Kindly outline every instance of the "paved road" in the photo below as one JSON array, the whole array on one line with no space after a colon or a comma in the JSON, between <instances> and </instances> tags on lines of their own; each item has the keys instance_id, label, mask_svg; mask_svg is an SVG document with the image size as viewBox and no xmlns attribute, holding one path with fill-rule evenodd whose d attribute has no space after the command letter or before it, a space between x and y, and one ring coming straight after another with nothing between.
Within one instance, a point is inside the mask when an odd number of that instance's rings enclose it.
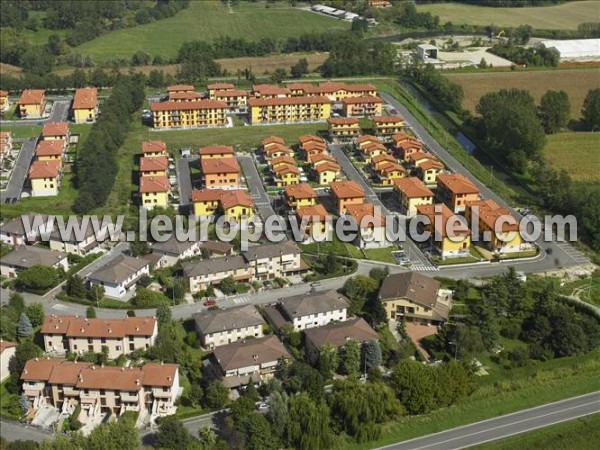
<instances>
[{"instance_id":1,"label":"paved road","mask_svg":"<svg viewBox=\"0 0 600 450\"><path fill-rule=\"evenodd\" d=\"M271 201L265 189L263 181L259 173L252 156L247 154L237 154L237 158L241 166L251 196L263 220L266 220L268 217L276 215L271 203Z\"/></svg>"},{"instance_id":2,"label":"paved road","mask_svg":"<svg viewBox=\"0 0 600 450\"><path fill-rule=\"evenodd\" d=\"M19 152L10 178L6 189L0 192L0 199L1 203L18 201L22 192L23 188L29 169L32 160L34 155L37 142L37 138L24 141Z\"/></svg>"},{"instance_id":3,"label":"paved road","mask_svg":"<svg viewBox=\"0 0 600 450\"><path fill-rule=\"evenodd\" d=\"M64 96L62 97L57 97L54 101L50 115L46 118L34 119L12 120L6 120L0 121L0 125L5 126L34 125L40 123L53 122L68 121L70 106L73 98L69 96Z\"/></svg>"},{"instance_id":4,"label":"paved road","mask_svg":"<svg viewBox=\"0 0 600 450\"><path fill-rule=\"evenodd\" d=\"M334 144L330 144L329 149L348 177L350 179L360 184L364 189L367 200L382 209L383 214L388 215L392 214L381 201L376 193L371 186L369 182L365 179L342 149L342 145ZM414 270L425 271L434 271L438 269L433 265L412 240L408 239L401 244L412 261Z\"/></svg>"},{"instance_id":5,"label":"paved road","mask_svg":"<svg viewBox=\"0 0 600 450\"><path fill-rule=\"evenodd\" d=\"M198 163L198 156L195 155L187 158L181 158L177 160L176 165L177 175L179 186L180 205L184 207L188 206L190 202L191 194L193 188L191 178L191 165Z\"/></svg>"},{"instance_id":6,"label":"paved road","mask_svg":"<svg viewBox=\"0 0 600 450\"><path fill-rule=\"evenodd\" d=\"M51 439L53 435L51 433L32 426L22 424L18 422L0 418L0 435L5 438L11 441L22 440L32 440L38 442L40 442L46 439Z\"/></svg>"},{"instance_id":7,"label":"paved road","mask_svg":"<svg viewBox=\"0 0 600 450\"><path fill-rule=\"evenodd\" d=\"M491 198L501 206L509 208L518 219L522 216L510 205L493 191L475 177L428 133L428 132L403 104L387 93L379 92L379 95L402 115L410 126L417 137L426 144L431 151L439 156L442 161L454 172L463 174L473 181L481 191L481 195L485 198ZM543 266L537 266L534 271L541 271L578 265L589 264L589 259L585 255L574 248L566 242L560 243L555 241L551 242L544 242L541 238L537 242L541 249L552 248L552 258L546 258ZM519 270L527 270L527 268L519 268Z\"/></svg>"},{"instance_id":8,"label":"paved road","mask_svg":"<svg viewBox=\"0 0 600 450\"><path fill-rule=\"evenodd\" d=\"M465 448L529 431L600 412L600 391L524 410L483 421L418 438L386 446L380 448L389 450L454 449Z\"/></svg>"}]
</instances>

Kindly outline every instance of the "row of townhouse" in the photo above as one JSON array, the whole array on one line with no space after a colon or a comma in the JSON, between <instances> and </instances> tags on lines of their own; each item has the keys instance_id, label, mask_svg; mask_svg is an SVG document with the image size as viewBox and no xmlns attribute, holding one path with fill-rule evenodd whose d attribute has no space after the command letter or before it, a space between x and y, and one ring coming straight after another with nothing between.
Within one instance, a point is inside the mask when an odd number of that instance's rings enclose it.
<instances>
[{"instance_id":1,"label":"row of townhouse","mask_svg":"<svg viewBox=\"0 0 600 450\"><path fill-rule=\"evenodd\" d=\"M309 269L302 260L300 250L293 241L285 241L280 243L269 243L251 246L246 251L242 251L240 255L236 255L206 260L185 262L182 263L183 277L188 280L190 291L194 293L205 289L212 284L217 285L226 278L230 277L237 281L251 282L256 281L262 281L304 273Z\"/></svg>"},{"instance_id":2,"label":"row of townhouse","mask_svg":"<svg viewBox=\"0 0 600 450\"><path fill-rule=\"evenodd\" d=\"M79 405L81 409L79 420L92 423L106 413L120 415L127 411L147 412L152 420L158 417L174 414L176 410L175 402L181 394L179 383L179 368L178 364L147 363L141 367L119 367L97 366L91 363L72 361L61 359L47 359L35 358L26 362L20 378L22 382L22 395L26 397L30 408L37 410L46 405L53 406L66 415L72 414Z\"/></svg>"},{"instance_id":3,"label":"row of townhouse","mask_svg":"<svg viewBox=\"0 0 600 450\"><path fill-rule=\"evenodd\" d=\"M273 177L273 182L276 187L283 187L298 184L304 176L297 164L294 150L287 146L282 138L275 136L270 136L262 140L260 148L269 169Z\"/></svg>"},{"instance_id":4,"label":"row of townhouse","mask_svg":"<svg viewBox=\"0 0 600 450\"><path fill-rule=\"evenodd\" d=\"M233 245L226 242L207 240L203 241L197 240L179 240L174 233L165 242L157 242L152 245L151 250L155 263L157 267L169 267L175 265L178 261L201 256L203 253L211 257L223 257L233 254Z\"/></svg>"},{"instance_id":5,"label":"row of townhouse","mask_svg":"<svg viewBox=\"0 0 600 450\"><path fill-rule=\"evenodd\" d=\"M169 100L162 102L153 102L150 106L154 128L188 128L211 127L225 126L227 123L226 111L227 113L227 104L222 101L204 99L202 100L193 100L187 101Z\"/></svg>"},{"instance_id":6,"label":"row of townhouse","mask_svg":"<svg viewBox=\"0 0 600 450\"><path fill-rule=\"evenodd\" d=\"M57 355L63 355L68 351L72 353L83 353L88 352L101 353L104 347L108 350L108 359L115 359L122 355L126 355L136 350L148 350L155 343L158 331L156 318L152 317L127 317L123 319L109 319L87 318L76 316L68 316L52 315L45 318L40 331L43 339L45 352Z\"/></svg>"},{"instance_id":7,"label":"row of townhouse","mask_svg":"<svg viewBox=\"0 0 600 450\"><path fill-rule=\"evenodd\" d=\"M31 164L28 174L28 178L31 185L31 195L35 197L54 196L58 195L64 169L64 156L70 139L69 124L66 122L44 123L42 131L35 150L35 158Z\"/></svg>"},{"instance_id":8,"label":"row of townhouse","mask_svg":"<svg viewBox=\"0 0 600 450\"><path fill-rule=\"evenodd\" d=\"M144 208L167 207L171 190L171 185L168 176L169 161L166 144L163 141L155 140L143 141L141 145L141 152L139 160L139 191L140 203Z\"/></svg>"},{"instance_id":9,"label":"row of townhouse","mask_svg":"<svg viewBox=\"0 0 600 450\"><path fill-rule=\"evenodd\" d=\"M275 97L267 98L262 97L248 99L248 115L250 124L254 125L261 124L287 123L308 122L323 121L331 116L331 103L329 99L325 97Z\"/></svg>"},{"instance_id":10,"label":"row of townhouse","mask_svg":"<svg viewBox=\"0 0 600 450\"><path fill-rule=\"evenodd\" d=\"M299 148L305 160L310 164L313 177L319 185L327 185L341 176L341 168L335 159L331 155L324 140L320 137L312 135L304 135L299 137Z\"/></svg>"}]
</instances>

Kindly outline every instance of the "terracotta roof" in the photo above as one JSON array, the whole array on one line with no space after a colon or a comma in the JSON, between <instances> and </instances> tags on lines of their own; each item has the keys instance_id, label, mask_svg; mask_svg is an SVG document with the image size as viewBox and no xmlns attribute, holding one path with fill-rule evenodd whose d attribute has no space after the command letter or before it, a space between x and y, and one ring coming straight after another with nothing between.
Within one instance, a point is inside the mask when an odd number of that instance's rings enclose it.
<instances>
[{"instance_id":1,"label":"terracotta roof","mask_svg":"<svg viewBox=\"0 0 600 450\"><path fill-rule=\"evenodd\" d=\"M277 361L281 358L291 358L291 356L276 336L272 335L267 337L244 340L235 342L231 344L216 347L213 355L224 372L242 368L250 366L260 365Z\"/></svg>"},{"instance_id":2,"label":"terracotta roof","mask_svg":"<svg viewBox=\"0 0 600 450\"><path fill-rule=\"evenodd\" d=\"M46 140L42 141L39 141L36 147L35 152L36 156L45 156L62 155L64 150L65 144L65 140Z\"/></svg>"},{"instance_id":3,"label":"terracotta roof","mask_svg":"<svg viewBox=\"0 0 600 450\"><path fill-rule=\"evenodd\" d=\"M331 190L337 198L364 198L365 194L364 189L356 182L352 180L346 180L342 181L334 181L329 184Z\"/></svg>"},{"instance_id":4,"label":"terracotta roof","mask_svg":"<svg viewBox=\"0 0 600 450\"><path fill-rule=\"evenodd\" d=\"M266 145L275 143L283 145L284 143L284 139L280 137L276 136L270 136L263 139L262 144L264 146Z\"/></svg>"},{"instance_id":5,"label":"terracotta roof","mask_svg":"<svg viewBox=\"0 0 600 450\"><path fill-rule=\"evenodd\" d=\"M54 317L50 316L45 318L41 332L51 334L64 334L69 337L73 337L120 338L128 336L149 336L153 334L157 320L153 317L127 317L123 319L89 319L77 316L62 316ZM61 321L68 321L66 332L62 333L58 332L62 325ZM51 331L43 331L48 328Z\"/></svg>"},{"instance_id":6,"label":"terracotta roof","mask_svg":"<svg viewBox=\"0 0 600 450\"><path fill-rule=\"evenodd\" d=\"M342 103L346 104L350 104L373 103L383 103L383 101L380 97L374 96L365 95L365 96L354 97L350 97L343 99L342 98Z\"/></svg>"},{"instance_id":7,"label":"terracotta roof","mask_svg":"<svg viewBox=\"0 0 600 450\"><path fill-rule=\"evenodd\" d=\"M253 87L253 92L257 93L260 95L290 95L291 91L287 88L279 87L278 85L270 84L254 84Z\"/></svg>"},{"instance_id":8,"label":"terracotta roof","mask_svg":"<svg viewBox=\"0 0 600 450\"><path fill-rule=\"evenodd\" d=\"M278 143L270 143L265 146L264 151L265 153L270 154L282 151L286 153L291 154L293 153L292 149L282 144Z\"/></svg>"},{"instance_id":9,"label":"terracotta roof","mask_svg":"<svg viewBox=\"0 0 600 450\"><path fill-rule=\"evenodd\" d=\"M167 86L167 90L168 92L179 91L192 91L196 88L192 85L186 84L177 84L175 85Z\"/></svg>"},{"instance_id":10,"label":"terracotta roof","mask_svg":"<svg viewBox=\"0 0 600 450\"><path fill-rule=\"evenodd\" d=\"M227 104L225 102L213 100L199 100L201 101L177 102L173 101L155 102L150 104L150 109L153 111L165 111L188 110L213 109L223 109L227 108Z\"/></svg>"},{"instance_id":11,"label":"terracotta roof","mask_svg":"<svg viewBox=\"0 0 600 450\"><path fill-rule=\"evenodd\" d=\"M399 191L405 196L409 198L424 197L432 197L433 195L432 191L417 177L407 177L407 178L394 179L394 184Z\"/></svg>"},{"instance_id":12,"label":"terracotta roof","mask_svg":"<svg viewBox=\"0 0 600 450\"><path fill-rule=\"evenodd\" d=\"M407 156L407 160L416 162L417 160L424 159L430 159L434 160L437 158L433 154L420 151L418 151Z\"/></svg>"},{"instance_id":13,"label":"terracotta roof","mask_svg":"<svg viewBox=\"0 0 600 450\"><path fill-rule=\"evenodd\" d=\"M287 155L282 155L271 160L271 166L275 166L281 163L292 165L296 165L296 160L293 158Z\"/></svg>"},{"instance_id":14,"label":"terracotta roof","mask_svg":"<svg viewBox=\"0 0 600 450\"><path fill-rule=\"evenodd\" d=\"M8 96L9 93L7 92L9 91L1 90L0 91L0 97L4 97Z\"/></svg>"},{"instance_id":15,"label":"terracotta roof","mask_svg":"<svg viewBox=\"0 0 600 450\"><path fill-rule=\"evenodd\" d=\"M490 229L495 231L498 220L502 218L503 220L501 232L519 231L519 224L512 214L509 209L500 207L493 199L485 199L487 200L471 201L466 203L466 208L471 208L476 205L479 209L478 213L480 218ZM506 222L507 219L511 222Z\"/></svg>"},{"instance_id":16,"label":"terracotta roof","mask_svg":"<svg viewBox=\"0 0 600 450\"><path fill-rule=\"evenodd\" d=\"M57 366L75 364L74 362L67 361L63 359L53 358L54 359L44 358L34 358L26 361L25 365L20 377L21 380L36 381L41 381L45 382L49 380L53 369Z\"/></svg>"},{"instance_id":17,"label":"terracotta roof","mask_svg":"<svg viewBox=\"0 0 600 450\"><path fill-rule=\"evenodd\" d=\"M423 145L420 141L414 140L406 140L397 144L397 148L402 150L404 151L412 149L422 149Z\"/></svg>"},{"instance_id":18,"label":"terracotta roof","mask_svg":"<svg viewBox=\"0 0 600 450\"><path fill-rule=\"evenodd\" d=\"M50 136L66 136L69 131L69 124L66 122L48 122L44 124L41 134L43 137Z\"/></svg>"},{"instance_id":19,"label":"terracotta roof","mask_svg":"<svg viewBox=\"0 0 600 450\"><path fill-rule=\"evenodd\" d=\"M235 85L231 83L213 83L207 85L207 89L212 90L227 90L234 89Z\"/></svg>"},{"instance_id":20,"label":"terracotta roof","mask_svg":"<svg viewBox=\"0 0 600 450\"><path fill-rule=\"evenodd\" d=\"M224 254L230 253L233 248L233 245L229 243L216 240L208 240L200 243L200 247L209 251L209 252L226 253Z\"/></svg>"},{"instance_id":21,"label":"terracotta roof","mask_svg":"<svg viewBox=\"0 0 600 450\"><path fill-rule=\"evenodd\" d=\"M77 389L106 389L132 392L139 391L142 387L141 381L143 376L142 368L108 367L103 367L91 366L80 371L76 385Z\"/></svg>"},{"instance_id":22,"label":"terracotta roof","mask_svg":"<svg viewBox=\"0 0 600 450\"><path fill-rule=\"evenodd\" d=\"M406 173L406 169L401 165L395 162L388 162L390 163L384 164L379 166L378 171L379 172L385 174L385 173L389 173L393 171L399 171L405 173Z\"/></svg>"},{"instance_id":23,"label":"terracotta roof","mask_svg":"<svg viewBox=\"0 0 600 450\"><path fill-rule=\"evenodd\" d=\"M32 246L21 245L16 247L13 251L0 258L0 264L5 265L23 268L29 268L35 265L53 266L65 259L68 254L61 252L51 251L44 248Z\"/></svg>"},{"instance_id":24,"label":"terracotta roof","mask_svg":"<svg viewBox=\"0 0 600 450\"><path fill-rule=\"evenodd\" d=\"M357 142L359 146L364 143L372 142L376 143L380 143L380 141L378 137L371 135L365 134L367 135L362 135L357 138Z\"/></svg>"},{"instance_id":25,"label":"terracotta roof","mask_svg":"<svg viewBox=\"0 0 600 450\"><path fill-rule=\"evenodd\" d=\"M206 311L192 315L198 330L204 335L254 326L264 324L265 322L258 310L252 305L247 305L223 310Z\"/></svg>"},{"instance_id":26,"label":"terracotta roof","mask_svg":"<svg viewBox=\"0 0 600 450\"><path fill-rule=\"evenodd\" d=\"M329 216L325 208L322 204L314 204L316 205L305 206L297 208L296 214L301 220L304 216L309 218L309 223L313 221L317 218L321 221L323 221Z\"/></svg>"},{"instance_id":27,"label":"terracotta roof","mask_svg":"<svg viewBox=\"0 0 600 450\"><path fill-rule=\"evenodd\" d=\"M143 141L142 144L142 152L145 153L151 153L166 152L167 148L165 142L156 140L153 140L149 141Z\"/></svg>"},{"instance_id":28,"label":"terracotta roof","mask_svg":"<svg viewBox=\"0 0 600 450\"><path fill-rule=\"evenodd\" d=\"M331 117L327 119L327 122L332 125L358 125L359 122L357 118L345 117Z\"/></svg>"},{"instance_id":29,"label":"terracotta roof","mask_svg":"<svg viewBox=\"0 0 600 450\"><path fill-rule=\"evenodd\" d=\"M429 170L434 168L437 169L443 169L444 167L443 163L440 162L434 159L429 159L421 163L417 164L418 168L422 170Z\"/></svg>"},{"instance_id":30,"label":"terracotta roof","mask_svg":"<svg viewBox=\"0 0 600 450\"><path fill-rule=\"evenodd\" d=\"M10 341L8 341L4 340L0 338L0 354L4 352L5 350L9 348L16 347L17 345L18 344Z\"/></svg>"},{"instance_id":31,"label":"terracotta roof","mask_svg":"<svg viewBox=\"0 0 600 450\"><path fill-rule=\"evenodd\" d=\"M198 100L202 98L202 94L194 91L195 92L175 92L169 93L169 100L191 100L195 99Z\"/></svg>"},{"instance_id":32,"label":"terracotta roof","mask_svg":"<svg viewBox=\"0 0 600 450\"><path fill-rule=\"evenodd\" d=\"M213 158L207 159L203 158L201 161L201 169L204 174L236 173L240 173L240 168L238 163L235 158Z\"/></svg>"},{"instance_id":33,"label":"terracotta roof","mask_svg":"<svg viewBox=\"0 0 600 450\"><path fill-rule=\"evenodd\" d=\"M252 208L254 205L253 201L247 191L243 190L226 190L223 194L221 198L221 203L224 209L228 209L235 206L246 206Z\"/></svg>"},{"instance_id":34,"label":"terracotta roof","mask_svg":"<svg viewBox=\"0 0 600 450\"><path fill-rule=\"evenodd\" d=\"M436 234L438 234L442 237L448 237L447 228L447 223L450 221L454 235L465 235L469 234L469 228L464 217L457 215L444 204L434 204L430 205L417 205L417 214L425 216L429 218L431 225L430 225ZM436 221L436 217L440 218Z\"/></svg>"},{"instance_id":35,"label":"terracotta roof","mask_svg":"<svg viewBox=\"0 0 600 450\"><path fill-rule=\"evenodd\" d=\"M325 161L326 162L332 162L336 163L336 162L335 158L331 155L327 153L318 153L316 154L312 154L307 156L307 161L312 164Z\"/></svg>"},{"instance_id":36,"label":"terracotta roof","mask_svg":"<svg viewBox=\"0 0 600 450\"><path fill-rule=\"evenodd\" d=\"M120 284L150 264L148 261L140 258L128 256L123 254L120 254L102 266L89 275L88 278L92 280L114 284Z\"/></svg>"},{"instance_id":37,"label":"terracotta roof","mask_svg":"<svg viewBox=\"0 0 600 450\"><path fill-rule=\"evenodd\" d=\"M344 89L350 92L360 92L365 91L367 92L372 91L376 91L376 89L374 85L370 84L344 84Z\"/></svg>"},{"instance_id":38,"label":"terracotta roof","mask_svg":"<svg viewBox=\"0 0 600 450\"><path fill-rule=\"evenodd\" d=\"M375 116L372 118L375 123L392 123L403 122L404 118L402 116L396 115L392 115L390 116Z\"/></svg>"},{"instance_id":39,"label":"terracotta roof","mask_svg":"<svg viewBox=\"0 0 600 450\"><path fill-rule=\"evenodd\" d=\"M82 369L93 367L93 363L85 362L75 362L65 361L59 365L55 365L52 369L49 377L47 381L51 384L75 386L77 383L79 375Z\"/></svg>"},{"instance_id":40,"label":"terracotta roof","mask_svg":"<svg viewBox=\"0 0 600 450\"><path fill-rule=\"evenodd\" d=\"M40 332L44 334L66 334L67 329L71 320L78 316L65 315L63 316L54 314L45 317Z\"/></svg>"},{"instance_id":41,"label":"terracotta roof","mask_svg":"<svg viewBox=\"0 0 600 450\"><path fill-rule=\"evenodd\" d=\"M142 368L143 375L142 384L145 386L154 386L171 387L173 384L175 379L178 375L178 364L156 363L147 363Z\"/></svg>"},{"instance_id":42,"label":"terracotta roof","mask_svg":"<svg viewBox=\"0 0 600 450\"><path fill-rule=\"evenodd\" d=\"M444 185L447 189L455 194L478 194L479 190L472 181L463 175L458 173L453 174L440 174L437 179L439 185Z\"/></svg>"},{"instance_id":43,"label":"terracotta roof","mask_svg":"<svg viewBox=\"0 0 600 450\"><path fill-rule=\"evenodd\" d=\"M392 140L397 144L399 144L399 143L407 140L412 141L416 141L420 143L418 139L411 135L404 133L397 133L392 136Z\"/></svg>"},{"instance_id":44,"label":"terracotta roof","mask_svg":"<svg viewBox=\"0 0 600 450\"><path fill-rule=\"evenodd\" d=\"M139 187L139 192L143 193L164 192L168 192L170 189L169 179L165 176L152 176L150 177L144 177L140 178Z\"/></svg>"},{"instance_id":45,"label":"terracotta roof","mask_svg":"<svg viewBox=\"0 0 600 450\"><path fill-rule=\"evenodd\" d=\"M213 145L209 146L199 147L199 154L201 155L228 154L234 154L233 147L225 145Z\"/></svg>"},{"instance_id":46,"label":"terracotta roof","mask_svg":"<svg viewBox=\"0 0 600 450\"><path fill-rule=\"evenodd\" d=\"M286 84L286 87L291 90L306 90L308 87L309 89L315 87L315 86L310 83L297 82L295 83L290 83Z\"/></svg>"},{"instance_id":47,"label":"terracotta roof","mask_svg":"<svg viewBox=\"0 0 600 450\"><path fill-rule=\"evenodd\" d=\"M165 156L157 156L159 157L153 156L155 157L144 157L140 158L139 170L142 172L163 171L167 170L168 166L168 158Z\"/></svg>"},{"instance_id":48,"label":"terracotta roof","mask_svg":"<svg viewBox=\"0 0 600 450\"><path fill-rule=\"evenodd\" d=\"M211 201L220 201L223 190L219 189L211 189L205 188L198 190L192 190L191 196L192 202Z\"/></svg>"},{"instance_id":49,"label":"terracotta roof","mask_svg":"<svg viewBox=\"0 0 600 450\"><path fill-rule=\"evenodd\" d=\"M61 160L51 160L41 161L37 160L32 162L28 175L29 179L52 178L57 178L60 172L62 165Z\"/></svg>"},{"instance_id":50,"label":"terracotta roof","mask_svg":"<svg viewBox=\"0 0 600 450\"><path fill-rule=\"evenodd\" d=\"M307 143L311 142L315 142L324 144L325 143L323 139L321 137L313 135L307 134L309 135L303 135L298 138L299 141L301 145L305 145Z\"/></svg>"},{"instance_id":51,"label":"terracotta roof","mask_svg":"<svg viewBox=\"0 0 600 450\"><path fill-rule=\"evenodd\" d=\"M239 97L241 96L246 97L249 95L247 91L239 89L238 90L232 89L228 90L220 90L215 93L215 97L217 98L234 97Z\"/></svg>"},{"instance_id":52,"label":"terracotta roof","mask_svg":"<svg viewBox=\"0 0 600 450\"><path fill-rule=\"evenodd\" d=\"M400 298L405 298L425 306L432 307L437 303L438 291L440 287L440 283L434 279L427 277L416 272L407 272L388 275L383 282L377 297L382 301Z\"/></svg>"},{"instance_id":53,"label":"terracotta roof","mask_svg":"<svg viewBox=\"0 0 600 450\"><path fill-rule=\"evenodd\" d=\"M329 324L321 327L317 327L304 330L305 339L310 340L315 347L319 348L325 343L330 344L335 347L342 347L351 339L360 343L373 340L378 340L379 336L376 331L372 329L364 319L357 318L341 322Z\"/></svg>"},{"instance_id":54,"label":"terracotta roof","mask_svg":"<svg viewBox=\"0 0 600 450\"><path fill-rule=\"evenodd\" d=\"M335 162L326 161L326 162L317 165L312 168L317 172L324 172L328 171L337 172L340 170L340 165Z\"/></svg>"},{"instance_id":55,"label":"terracotta roof","mask_svg":"<svg viewBox=\"0 0 600 450\"><path fill-rule=\"evenodd\" d=\"M94 109L97 104L97 92L98 92L96 88L80 88L75 91L74 98L72 106L73 109Z\"/></svg>"},{"instance_id":56,"label":"terracotta roof","mask_svg":"<svg viewBox=\"0 0 600 450\"><path fill-rule=\"evenodd\" d=\"M294 97L286 97L264 98L250 98L248 101L249 106L262 106L283 105L306 104L329 104L330 100L326 97L318 96L311 97L298 96Z\"/></svg>"},{"instance_id":57,"label":"terracotta roof","mask_svg":"<svg viewBox=\"0 0 600 450\"><path fill-rule=\"evenodd\" d=\"M387 152L387 151L386 147L382 144L378 142L370 142L372 143L368 143L361 145L361 151L364 153L371 153L376 151L380 151Z\"/></svg>"},{"instance_id":58,"label":"terracotta roof","mask_svg":"<svg viewBox=\"0 0 600 450\"><path fill-rule=\"evenodd\" d=\"M45 91L38 89L27 89L23 91L18 104L25 104L23 105L34 104L39 104L44 100Z\"/></svg>"},{"instance_id":59,"label":"terracotta roof","mask_svg":"<svg viewBox=\"0 0 600 450\"><path fill-rule=\"evenodd\" d=\"M374 220L367 220L365 225L369 227L372 225L379 227L385 226L385 217L382 212L380 207L376 209L374 204L370 203L362 203L364 204L352 205L347 205L346 210L346 214L352 217L359 226L361 226L361 222L366 216L373 217Z\"/></svg>"},{"instance_id":60,"label":"terracotta roof","mask_svg":"<svg viewBox=\"0 0 600 450\"><path fill-rule=\"evenodd\" d=\"M303 143L303 148L306 152L310 152L311 151L316 150L320 152L323 152L327 150L327 146L326 144L321 142L312 141L304 144Z\"/></svg>"},{"instance_id":61,"label":"terracotta roof","mask_svg":"<svg viewBox=\"0 0 600 450\"><path fill-rule=\"evenodd\" d=\"M309 183L301 183L293 185L289 185L285 187L285 195L288 197L292 197L296 199L310 199L318 197L315 190L311 187Z\"/></svg>"},{"instance_id":62,"label":"terracotta roof","mask_svg":"<svg viewBox=\"0 0 600 450\"><path fill-rule=\"evenodd\" d=\"M381 162L387 161L388 162L396 162L396 159L391 155L387 153L379 155L373 157L371 161L372 161L373 164L377 164Z\"/></svg>"},{"instance_id":63,"label":"terracotta roof","mask_svg":"<svg viewBox=\"0 0 600 450\"><path fill-rule=\"evenodd\" d=\"M298 174L300 170L296 166L288 164L284 164L273 168L273 172L278 175L288 173L293 173Z\"/></svg>"}]
</instances>

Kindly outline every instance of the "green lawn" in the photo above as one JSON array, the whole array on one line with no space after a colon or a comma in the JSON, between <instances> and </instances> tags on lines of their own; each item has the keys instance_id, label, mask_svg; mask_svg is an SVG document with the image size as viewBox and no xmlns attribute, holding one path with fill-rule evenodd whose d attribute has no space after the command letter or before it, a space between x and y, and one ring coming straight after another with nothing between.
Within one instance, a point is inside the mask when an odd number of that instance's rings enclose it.
<instances>
[{"instance_id":1,"label":"green lawn","mask_svg":"<svg viewBox=\"0 0 600 450\"><path fill-rule=\"evenodd\" d=\"M578 297L582 300L589 302L597 306L600 306L600 274L595 272L594 277L587 277L567 284L561 288L561 291L568 295L573 295Z\"/></svg>"},{"instance_id":2,"label":"green lawn","mask_svg":"<svg viewBox=\"0 0 600 450\"><path fill-rule=\"evenodd\" d=\"M36 137L40 134L42 127L41 125L16 125L12 126L4 126L0 127L0 131L5 132L10 131L13 138L21 138L23 139L32 137Z\"/></svg>"},{"instance_id":3,"label":"green lawn","mask_svg":"<svg viewBox=\"0 0 600 450\"><path fill-rule=\"evenodd\" d=\"M173 17L148 24L114 31L79 46L75 50L79 53L90 55L96 63L115 57L128 57L139 50L169 58L175 57L182 43L194 40L210 41L220 36L258 40L262 38L284 39L290 36L297 36L304 33L321 32L336 29L349 29L349 23L330 18L317 14L290 7L286 1L281 6L267 5L263 2L252 3L248 2L239 2L230 13L222 1L192 1L189 8L179 12Z\"/></svg>"},{"instance_id":4,"label":"green lawn","mask_svg":"<svg viewBox=\"0 0 600 450\"><path fill-rule=\"evenodd\" d=\"M397 250L396 246L392 247L380 248L367 249L363 249L364 258L370 260L377 261L394 264L398 264L397 263L396 259L392 256L391 252Z\"/></svg>"},{"instance_id":5,"label":"green lawn","mask_svg":"<svg viewBox=\"0 0 600 450\"><path fill-rule=\"evenodd\" d=\"M547 143L544 150L550 165L557 169L566 169L574 181L591 182L596 182L600 181L600 157L598 153L600 146L600 134L596 132L564 132L547 136Z\"/></svg>"},{"instance_id":6,"label":"green lawn","mask_svg":"<svg viewBox=\"0 0 600 450\"><path fill-rule=\"evenodd\" d=\"M588 1L566 2L562 5L542 7L525 7L503 8L488 7L451 3L442 3L419 5L418 12L429 12L440 17L440 23L451 22L455 24L462 24L486 26L492 23L498 26L518 26L527 24L539 29L576 29L580 23L593 21L592 17L597 19L600 12L600 6L597 1L592 0Z\"/></svg>"},{"instance_id":7,"label":"green lawn","mask_svg":"<svg viewBox=\"0 0 600 450\"><path fill-rule=\"evenodd\" d=\"M20 418L19 413L19 408L14 406L18 401L18 394L9 393L6 388L6 386L10 380L8 379L0 384L0 416L15 420L17 420Z\"/></svg>"},{"instance_id":8,"label":"green lawn","mask_svg":"<svg viewBox=\"0 0 600 450\"><path fill-rule=\"evenodd\" d=\"M598 446L592 442L600 442L600 414L594 414L562 423L560 423L533 431L517 435L504 439L477 446L470 448L480 450L511 450L515 449L524 450L535 450L540 449L551 450L592 449Z\"/></svg>"}]
</instances>

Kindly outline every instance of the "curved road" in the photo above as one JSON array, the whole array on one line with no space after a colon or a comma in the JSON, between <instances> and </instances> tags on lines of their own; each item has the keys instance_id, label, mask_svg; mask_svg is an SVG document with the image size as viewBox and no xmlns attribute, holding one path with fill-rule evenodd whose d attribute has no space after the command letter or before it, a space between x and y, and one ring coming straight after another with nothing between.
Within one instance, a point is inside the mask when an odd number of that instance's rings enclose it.
<instances>
[{"instance_id":1,"label":"curved road","mask_svg":"<svg viewBox=\"0 0 600 450\"><path fill-rule=\"evenodd\" d=\"M459 427L407 441L397 443L379 448L389 450L456 449L469 447L518 434L600 412L600 391L551 403Z\"/></svg>"}]
</instances>

